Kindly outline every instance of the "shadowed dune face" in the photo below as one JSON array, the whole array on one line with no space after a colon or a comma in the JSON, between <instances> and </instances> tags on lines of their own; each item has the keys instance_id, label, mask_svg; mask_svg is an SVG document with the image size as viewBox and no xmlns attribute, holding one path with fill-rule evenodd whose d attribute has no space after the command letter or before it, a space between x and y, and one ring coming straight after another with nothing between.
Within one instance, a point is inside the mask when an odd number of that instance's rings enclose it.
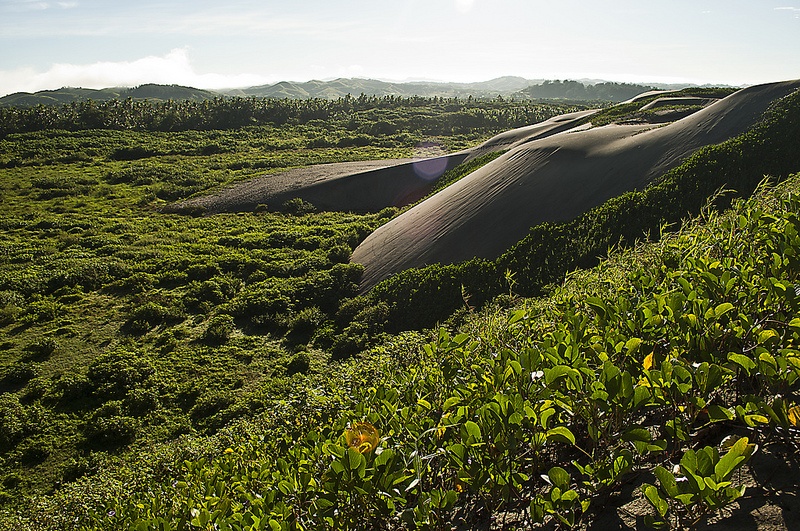
<instances>
[{"instance_id":1,"label":"shadowed dune face","mask_svg":"<svg viewBox=\"0 0 800 531\"><path fill-rule=\"evenodd\" d=\"M544 222L569 220L617 195L644 187L703 146L719 143L743 132L755 124L771 102L792 92L800 86L800 81L756 86L739 91L667 126L639 125L611 125L590 129L569 127L542 136L536 126L508 133L508 138L493 139L497 145L512 139L510 151L379 228L354 251L351 261L365 265L361 289L367 289L395 273L411 268L437 263L450 264L476 257L494 259L526 235L533 226ZM568 117L564 122L574 125L577 120Z\"/></svg>"}]
</instances>

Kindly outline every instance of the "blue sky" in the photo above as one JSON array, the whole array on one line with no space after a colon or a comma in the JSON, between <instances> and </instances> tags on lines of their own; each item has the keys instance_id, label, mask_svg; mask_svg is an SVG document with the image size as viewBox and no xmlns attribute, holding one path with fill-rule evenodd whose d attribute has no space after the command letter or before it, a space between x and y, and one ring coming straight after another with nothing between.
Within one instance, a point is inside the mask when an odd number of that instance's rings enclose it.
<instances>
[{"instance_id":1,"label":"blue sky","mask_svg":"<svg viewBox=\"0 0 800 531\"><path fill-rule=\"evenodd\" d=\"M155 1L151 0L0 0L0 95L65 86L101 87L138 85L146 82L183 84L204 88L238 87L292 80L362 77L395 80L481 81L505 75L553 79L597 78L618 81L720 83L738 85L800 78L800 0L673 0L665 3L640 0L579 1L575 0L336 0L226 0Z\"/></svg>"}]
</instances>

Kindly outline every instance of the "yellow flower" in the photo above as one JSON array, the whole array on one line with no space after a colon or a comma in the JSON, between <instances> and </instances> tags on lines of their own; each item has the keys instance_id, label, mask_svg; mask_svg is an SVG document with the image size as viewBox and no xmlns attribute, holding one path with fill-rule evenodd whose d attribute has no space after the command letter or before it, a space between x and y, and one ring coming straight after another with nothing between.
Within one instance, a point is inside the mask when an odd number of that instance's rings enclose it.
<instances>
[{"instance_id":1,"label":"yellow flower","mask_svg":"<svg viewBox=\"0 0 800 531\"><path fill-rule=\"evenodd\" d=\"M791 424L796 427L800 427L800 406L796 405L788 409L788 417Z\"/></svg>"},{"instance_id":2,"label":"yellow flower","mask_svg":"<svg viewBox=\"0 0 800 531\"><path fill-rule=\"evenodd\" d=\"M373 425L368 422L357 422L350 425L345 431L345 438L348 446L363 454L373 451L378 445L380 438L377 430Z\"/></svg>"}]
</instances>

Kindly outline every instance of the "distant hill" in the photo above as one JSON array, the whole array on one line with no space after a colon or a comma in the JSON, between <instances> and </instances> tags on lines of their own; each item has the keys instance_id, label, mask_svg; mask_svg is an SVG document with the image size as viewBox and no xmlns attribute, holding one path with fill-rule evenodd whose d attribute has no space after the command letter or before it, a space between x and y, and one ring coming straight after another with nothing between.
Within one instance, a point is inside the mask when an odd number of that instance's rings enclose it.
<instances>
[{"instance_id":1,"label":"distant hill","mask_svg":"<svg viewBox=\"0 0 800 531\"><path fill-rule=\"evenodd\" d=\"M619 102L627 100L650 90L663 87L646 86L637 84L606 82L591 84L585 84L578 81L567 80L563 81L546 81L541 84L529 86L520 92L534 99L559 99L592 101L597 100Z\"/></svg>"},{"instance_id":2,"label":"distant hill","mask_svg":"<svg viewBox=\"0 0 800 531\"><path fill-rule=\"evenodd\" d=\"M227 92L232 95L301 99L310 98L335 98L344 97L349 94L355 96L362 94L380 96L399 96L406 97L413 96L436 97L494 97L499 95L508 96L542 80L530 80L519 77L508 76L482 82L466 83L451 83L416 81L412 82L390 82L371 79L351 78L341 78L329 81L312 80L307 82L291 82L285 81L269 85L258 86Z\"/></svg>"},{"instance_id":3,"label":"distant hill","mask_svg":"<svg viewBox=\"0 0 800 531\"><path fill-rule=\"evenodd\" d=\"M146 84L133 88L122 87L98 89L93 89L66 87L54 90L46 90L33 93L21 92L8 95L0 99L0 106L33 106L41 104L48 105L56 105L87 100L104 101L131 98L138 100L203 100L221 96L221 94L213 91L175 85Z\"/></svg>"},{"instance_id":4,"label":"distant hill","mask_svg":"<svg viewBox=\"0 0 800 531\"><path fill-rule=\"evenodd\" d=\"M358 78L341 78L327 81L315 80L304 82L283 81L272 84L220 91L212 91L176 85L145 84L134 88L116 88L90 89L69 87L32 93L20 92L0 98L0 106L32 106L40 104L59 104L89 100L103 101L130 98L141 100L203 100L221 96L258 97L284 99L307 99L312 98L337 99L348 95L388 96L409 97L413 96L430 97L488 98L500 96L514 98L622 101L651 89L681 89L690 85L638 84L616 83L585 79L574 81L551 81L510 76L505 76L486 81L469 83L454 83L419 81L407 82L395 82Z\"/></svg>"}]
</instances>

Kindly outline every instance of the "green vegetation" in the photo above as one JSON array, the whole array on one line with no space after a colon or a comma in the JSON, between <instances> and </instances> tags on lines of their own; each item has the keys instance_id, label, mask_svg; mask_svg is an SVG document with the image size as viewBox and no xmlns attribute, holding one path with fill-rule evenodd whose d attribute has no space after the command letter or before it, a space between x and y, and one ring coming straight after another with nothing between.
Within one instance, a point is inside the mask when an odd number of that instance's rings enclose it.
<instances>
[{"instance_id":1,"label":"green vegetation","mask_svg":"<svg viewBox=\"0 0 800 531\"><path fill-rule=\"evenodd\" d=\"M72 131L95 129L153 131L224 130L266 125L280 127L283 134L290 132L293 138L305 137L309 148L366 146L405 145L432 135L465 135L503 130L538 122L553 116L556 109L566 112L577 109L574 104L557 106L524 102L507 102L503 99L487 100L385 96L380 98L362 95L358 97L347 96L338 100L315 99L301 100L250 98L239 97L229 98L218 97L201 101L175 100L162 101L125 99L100 102L89 100L60 105L37 105L33 107L0 107L0 139L13 133L60 129ZM194 146L214 152L225 152L226 145ZM298 126L299 130L285 127Z\"/></svg>"},{"instance_id":2,"label":"green vegetation","mask_svg":"<svg viewBox=\"0 0 800 531\"><path fill-rule=\"evenodd\" d=\"M8 132L0 142L0 188L4 209L0 237L0 527L31 529L338 529L479 527L494 518L514 527L545 521L567 528L591 520L595 502L630 481L652 507L651 526L684 528L741 497L744 488L734 476L761 444L796 438L799 420L800 335L797 250L800 246L800 175L748 202L714 194L724 185L748 197L766 172L780 179L800 169L796 153L800 94L781 100L755 129L725 144L702 150L646 190L617 198L570 223L541 226L496 262L482 261L406 272L380 285L369 296L356 296L359 266L347 263L352 248L397 210L366 214L313 212L313 204L291 203L280 214L262 211L202 217L159 213L164 204L261 173L304 164L408 155L415 144L435 134L448 149L462 148L535 113L541 119L569 109L510 102L374 98L297 102L245 99L184 103L115 103L135 111L128 122L110 122L114 105L94 104L107 130L88 127L91 105L17 111L33 131ZM680 223L688 212L697 213L714 197L700 221L684 223L675 235L663 235L664 223ZM288 109L286 122L252 120L256 109ZM303 113L317 106L343 112L314 120ZM434 332L395 332L448 320L448 326ZM621 247L593 270L565 273L591 264L615 245ZM182 132L159 130L173 110ZM36 129L55 115L64 129ZM469 170L457 167L442 179L452 183ZM630 248L644 236L660 242ZM367 143L344 141L361 134Z\"/></svg>"},{"instance_id":3,"label":"green vegetation","mask_svg":"<svg viewBox=\"0 0 800 531\"><path fill-rule=\"evenodd\" d=\"M513 527L548 521L568 528L592 518L593 502L631 481L653 509L646 521L657 527L687 528L745 493L734 474L762 444L795 440L800 420L797 391L800 374L800 334L797 250L800 246L800 174L777 190L740 203L723 216L708 209L701 220L656 243L617 253L595 269L575 273L547 299L515 300L513 310L490 310L474 315L457 335L443 331L422 349L402 337L341 366L310 392L246 425L239 425L204 442L148 454L145 474L135 464L101 471L100 476L77 481L58 494L56 524L78 520L80 529L160 528L165 529L368 529L392 527L443 529L456 525L474 528L496 516ZM657 480L648 484L649 470Z\"/></svg>"},{"instance_id":4,"label":"green vegetation","mask_svg":"<svg viewBox=\"0 0 800 531\"><path fill-rule=\"evenodd\" d=\"M587 85L577 81L569 80L559 81L561 80L552 81L548 80L539 85L533 85L521 91L525 96L535 99L559 99L577 101L592 101L621 102L653 89L652 87L634 84L607 82Z\"/></svg>"},{"instance_id":5,"label":"green vegetation","mask_svg":"<svg viewBox=\"0 0 800 531\"><path fill-rule=\"evenodd\" d=\"M210 91L175 85L144 84L133 88L119 88L91 89L68 87L55 90L40 91L32 94L23 92L11 94L0 98L0 106L15 107L42 105L53 105L90 100L97 101L119 100L129 98L139 100L145 99L156 100L198 100L211 99L220 95Z\"/></svg>"},{"instance_id":6,"label":"green vegetation","mask_svg":"<svg viewBox=\"0 0 800 531\"><path fill-rule=\"evenodd\" d=\"M699 88L695 87L669 93L652 95L638 99L634 102L615 105L604 109L598 113L584 119L585 124L590 122L595 126L600 126L612 123L639 122L658 122L663 120L657 116L656 111L662 111L666 109L683 110L687 112L701 108L696 106L680 106L660 107L656 109L641 111L642 107L660 98L692 97L701 98L714 98L721 99L733 93L737 89L729 88Z\"/></svg>"},{"instance_id":7,"label":"green vegetation","mask_svg":"<svg viewBox=\"0 0 800 531\"><path fill-rule=\"evenodd\" d=\"M361 267L347 263L354 247L396 210L367 214L313 212L313 205L289 203L278 213L258 212L207 217L161 214L163 205L257 175L313 163L411 156L417 142L435 140L452 150L466 147L508 127L556 115L575 108L492 101L350 98L337 102L282 102L250 100L209 100L205 103L116 101L3 110L39 130L51 117L60 129L8 132L15 122L0 120L8 133L0 142L0 194L3 204L0 243L0 507L22 507L30 498L104 469L112 462L182 436L214 433L239 418L251 417L291 400L297 390L311 389L329 370L332 355L341 357L376 339L378 332L352 326L343 334L342 302L354 297ZM191 129L189 117L214 116L219 123L236 124L238 104L247 109L287 110L287 122L218 129ZM134 124L165 124L175 112L183 132L158 131ZM325 120L308 118L317 106ZM365 311L364 315L380 314L382 306ZM95 122L106 129L89 128Z\"/></svg>"}]
</instances>

